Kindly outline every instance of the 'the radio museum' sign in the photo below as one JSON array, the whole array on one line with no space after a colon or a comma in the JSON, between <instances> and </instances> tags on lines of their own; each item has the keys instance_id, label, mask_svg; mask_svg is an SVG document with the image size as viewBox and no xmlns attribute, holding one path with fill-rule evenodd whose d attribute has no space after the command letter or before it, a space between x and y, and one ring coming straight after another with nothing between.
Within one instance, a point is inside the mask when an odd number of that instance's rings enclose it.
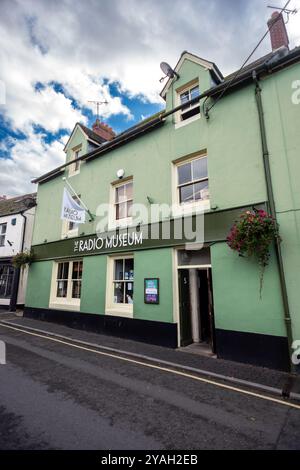
<instances>
[{"instance_id":1,"label":"'the radio museum' sign","mask_svg":"<svg viewBox=\"0 0 300 470\"><path fill-rule=\"evenodd\" d=\"M138 245L142 245L143 241L143 233L132 232L131 234L127 233L117 234L113 234L112 236L104 238L100 237L91 237L86 239L76 240L74 242L74 253L82 253L100 251L104 249L107 250L130 247L134 247Z\"/></svg>"}]
</instances>

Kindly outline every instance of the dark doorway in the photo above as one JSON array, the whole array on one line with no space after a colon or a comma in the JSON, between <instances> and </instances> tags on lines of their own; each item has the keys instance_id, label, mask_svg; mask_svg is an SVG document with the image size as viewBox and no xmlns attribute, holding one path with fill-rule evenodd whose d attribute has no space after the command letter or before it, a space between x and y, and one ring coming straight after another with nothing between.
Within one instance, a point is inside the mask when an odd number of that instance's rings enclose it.
<instances>
[{"instance_id":1,"label":"dark doorway","mask_svg":"<svg viewBox=\"0 0 300 470\"><path fill-rule=\"evenodd\" d=\"M180 318L180 329L181 333L180 344L183 347L193 343L198 343L209 348L213 352L215 352L214 327L213 302L212 281L210 268L196 269L179 269L179 296ZM195 288L197 292L193 292Z\"/></svg>"},{"instance_id":2,"label":"dark doorway","mask_svg":"<svg viewBox=\"0 0 300 470\"><path fill-rule=\"evenodd\" d=\"M190 298L189 272L188 269L179 270L179 298L180 320L180 334L181 332L180 345L183 346L187 346L193 342L192 335L191 311Z\"/></svg>"}]
</instances>

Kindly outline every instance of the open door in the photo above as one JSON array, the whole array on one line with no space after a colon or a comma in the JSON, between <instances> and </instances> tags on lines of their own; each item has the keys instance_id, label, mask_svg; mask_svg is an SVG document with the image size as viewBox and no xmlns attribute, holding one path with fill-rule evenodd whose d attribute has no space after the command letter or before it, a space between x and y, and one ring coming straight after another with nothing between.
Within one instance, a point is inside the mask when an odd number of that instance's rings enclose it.
<instances>
[{"instance_id":1,"label":"open door","mask_svg":"<svg viewBox=\"0 0 300 470\"><path fill-rule=\"evenodd\" d=\"M180 346L187 346L193 342L192 337L191 311L190 298L189 275L189 270L183 269L178 271L179 283L178 281L179 289L179 299L180 321Z\"/></svg>"}]
</instances>

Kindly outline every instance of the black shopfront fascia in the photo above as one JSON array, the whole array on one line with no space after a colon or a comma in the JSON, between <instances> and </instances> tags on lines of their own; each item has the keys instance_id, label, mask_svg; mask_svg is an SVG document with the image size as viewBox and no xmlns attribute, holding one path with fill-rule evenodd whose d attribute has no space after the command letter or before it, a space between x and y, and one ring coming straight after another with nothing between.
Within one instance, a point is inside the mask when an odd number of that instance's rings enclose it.
<instances>
[{"instance_id":1,"label":"black shopfront fascia","mask_svg":"<svg viewBox=\"0 0 300 470\"><path fill-rule=\"evenodd\" d=\"M204 226L203 235L197 233L193 239L184 238L184 235L179 238L173 234L180 232L184 233L183 225L185 220L193 230L196 230L197 224L202 219L197 219L198 215L187 216L184 218L173 219L156 223L156 224L125 228L99 234L92 234L35 245L31 247L36 261L60 259L66 259L105 254L114 254L142 250L181 246L189 243L206 244L225 241L231 227L235 220L246 210L251 210L254 206L244 206L238 208L221 211L209 212L204 215ZM256 209L265 208L265 203L255 204ZM149 235L154 232L157 236L154 238ZM168 234L169 229L170 235L166 237L162 235Z\"/></svg>"}]
</instances>

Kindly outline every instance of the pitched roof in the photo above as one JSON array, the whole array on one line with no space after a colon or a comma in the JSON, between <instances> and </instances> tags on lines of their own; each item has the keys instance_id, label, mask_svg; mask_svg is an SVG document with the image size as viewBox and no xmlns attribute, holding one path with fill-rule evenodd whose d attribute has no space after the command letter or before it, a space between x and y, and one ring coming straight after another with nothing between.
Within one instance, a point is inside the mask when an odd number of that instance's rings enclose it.
<instances>
[{"instance_id":1,"label":"pitched roof","mask_svg":"<svg viewBox=\"0 0 300 470\"><path fill-rule=\"evenodd\" d=\"M36 193L31 193L20 196L4 199L0 199L0 216L4 216L16 214L20 213L29 209L32 207L36 206Z\"/></svg>"},{"instance_id":2,"label":"pitched roof","mask_svg":"<svg viewBox=\"0 0 300 470\"><path fill-rule=\"evenodd\" d=\"M209 61L187 51L183 51L174 69L175 72L178 72L182 65L185 59L192 61L208 69L213 76L217 83L223 82L223 76L221 72L214 62ZM169 78L167 81L160 94L161 98L165 98L167 92L173 81L173 78Z\"/></svg>"},{"instance_id":3,"label":"pitched roof","mask_svg":"<svg viewBox=\"0 0 300 470\"><path fill-rule=\"evenodd\" d=\"M229 81L233 79L238 72L239 72L238 76L242 76L246 74L256 70L260 66L264 64L270 64L277 59L286 57L287 61L292 54L296 54L300 52L300 45L291 50L287 50L282 48L277 50L278 51L273 51L259 58L247 65L243 67L240 71L238 70L228 75L224 78L224 83Z\"/></svg>"},{"instance_id":4,"label":"pitched roof","mask_svg":"<svg viewBox=\"0 0 300 470\"><path fill-rule=\"evenodd\" d=\"M74 127L64 148L65 152L71 139L76 129L79 127L88 140L100 146L101 145L106 141L96 133L81 123L77 122Z\"/></svg>"},{"instance_id":5,"label":"pitched roof","mask_svg":"<svg viewBox=\"0 0 300 470\"><path fill-rule=\"evenodd\" d=\"M242 69L236 77L237 71L225 77L221 83L214 86L202 93L198 99L210 96L216 96L225 90L233 91L238 87L247 85L251 81L253 83L252 72L256 71L260 74L270 74L296 63L300 63L300 47L296 47L285 55L282 55L282 51L278 51L272 52L249 64ZM80 160L90 160L127 142L137 137L143 133L151 130L163 124L166 117L181 108L174 108L167 112L164 110L150 117L130 128L122 132L110 141L104 143L100 148L80 157ZM46 182L51 178L63 173L64 168L71 163L68 162L39 177L32 180L33 183Z\"/></svg>"},{"instance_id":6,"label":"pitched roof","mask_svg":"<svg viewBox=\"0 0 300 470\"><path fill-rule=\"evenodd\" d=\"M80 123L77 124L82 128L83 131L87 136L89 140L95 141L101 145L102 144L107 141L104 139L92 130Z\"/></svg>"}]
</instances>

